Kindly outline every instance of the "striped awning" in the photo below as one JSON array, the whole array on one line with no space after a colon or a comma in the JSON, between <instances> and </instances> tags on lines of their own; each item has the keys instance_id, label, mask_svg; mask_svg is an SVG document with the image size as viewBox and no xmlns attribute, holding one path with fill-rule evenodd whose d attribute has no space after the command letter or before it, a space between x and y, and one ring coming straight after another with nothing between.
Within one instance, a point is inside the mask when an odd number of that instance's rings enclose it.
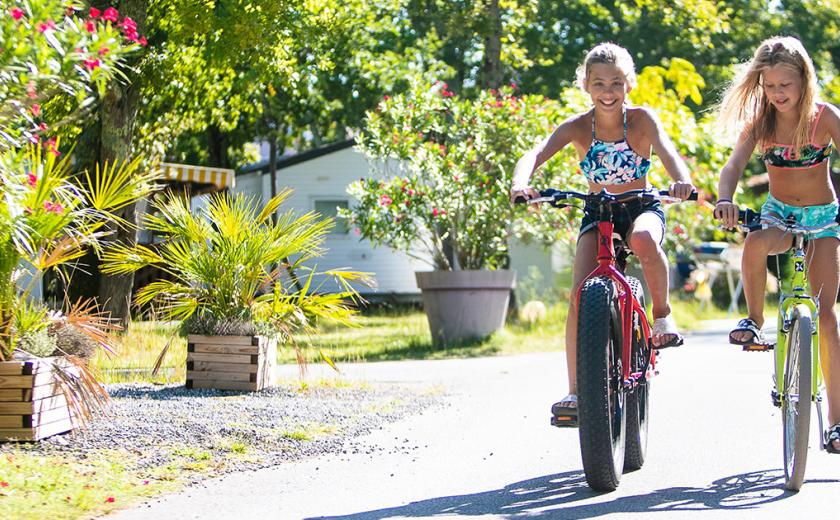
<instances>
[{"instance_id":1,"label":"striped awning","mask_svg":"<svg viewBox=\"0 0 840 520\"><path fill-rule=\"evenodd\" d=\"M235 184L235 173L233 169L219 168L198 166L170 163L161 163L160 165L164 179L182 182L191 182L205 184L211 184L215 186L220 190L228 188L233 188Z\"/></svg>"}]
</instances>

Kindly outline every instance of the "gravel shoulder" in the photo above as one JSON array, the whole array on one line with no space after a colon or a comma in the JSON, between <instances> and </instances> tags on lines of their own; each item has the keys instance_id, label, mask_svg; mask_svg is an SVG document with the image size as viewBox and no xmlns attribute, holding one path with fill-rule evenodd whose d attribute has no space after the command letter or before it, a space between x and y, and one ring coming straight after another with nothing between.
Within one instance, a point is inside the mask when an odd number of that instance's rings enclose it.
<instances>
[{"instance_id":1,"label":"gravel shoulder","mask_svg":"<svg viewBox=\"0 0 840 520\"><path fill-rule=\"evenodd\" d=\"M119 456L128 470L148 478L192 484L208 478L235 472L268 467L321 454L360 451L356 439L408 414L441 404L440 388L433 385L353 382L319 382L304 384L292 381L260 392L248 393L211 390L188 390L181 385L151 385L129 384L108 386L113 403L109 415L94 420L88 428L49 438L38 444L17 445L12 443L0 445L0 453L24 447L29 454L59 455L80 460L109 453Z\"/></svg>"}]
</instances>

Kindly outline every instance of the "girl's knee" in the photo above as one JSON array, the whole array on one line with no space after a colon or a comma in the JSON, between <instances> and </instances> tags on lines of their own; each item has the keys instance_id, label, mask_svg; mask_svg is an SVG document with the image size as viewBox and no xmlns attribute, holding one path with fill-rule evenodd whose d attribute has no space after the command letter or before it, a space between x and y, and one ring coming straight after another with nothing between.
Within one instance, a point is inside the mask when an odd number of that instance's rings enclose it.
<instances>
[{"instance_id":1,"label":"girl's knee","mask_svg":"<svg viewBox=\"0 0 840 520\"><path fill-rule=\"evenodd\" d=\"M629 245L633 252L640 258L648 257L659 254L659 245L652 234L649 231L644 230L632 232L629 238Z\"/></svg>"},{"instance_id":2,"label":"girl's knee","mask_svg":"<svg viewBox=\"0 0 840 520\"><path fill-rule=\"evenodd\" d=\"M819 317L819 323L821 327L826 327L837 328L837 315L832 302L829 302L824 303L820 301L820 308L818 313Z\"/></svg>"}]
</instances>

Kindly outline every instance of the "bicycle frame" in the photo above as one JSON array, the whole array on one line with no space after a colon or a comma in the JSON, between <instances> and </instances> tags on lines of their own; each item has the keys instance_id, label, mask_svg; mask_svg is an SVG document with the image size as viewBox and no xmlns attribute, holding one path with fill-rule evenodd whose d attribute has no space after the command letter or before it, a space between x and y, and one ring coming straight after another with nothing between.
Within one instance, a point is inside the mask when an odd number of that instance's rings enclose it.
<instances>
[{"instance_id":1,"label":"bicycle frame","mask_svg":"<svg viewBox=\"0 0 840 520\"><path fill-rule=\"evenodd\" d=\"M804 236L797 233L794 237L794 252L793 256L794 268L793 273L790 279L792 292L788 294L780 294L778 321L778 332L775 355L776 391L780 399L784 399L784 374L789 332L793 315L794 308L799 305L804 305L810 310L814 323L818 323L818 305L808 293L806 286L808 282L805 250L804 245ZM812 393L813 399L818 399L819 393L818 391L822 384L822 374L820 369L819 348L819 327L815 326L812 332Z\"/></svg>"},{"instance_id":2,"label":"bicycle frame","mask_svg":"<svg viewBox=\"0 0 840 520\"><path fill-rule=\"evenodd\" d=\"M632 388L636 386L639 380L651 376L655 368L656 356L656 350L651 348L646 372L631 372L632 334L633 314L637 313L640 317L641 326L646 338L650 338L650 329L645 310L633 296L632 290L627 280L621 271L617 268L615 251L612 239L614 226L608 217L600 220L597 227L598 231L598 246L597 261L598 265L584 280L596 277L606 277L612 280L618 290L619 311L621 317L622 345L622 377L625 387ZM581 283L576 292L575 299L580 302L580 293L585 283Z\"/></svg>"}]
</instances>

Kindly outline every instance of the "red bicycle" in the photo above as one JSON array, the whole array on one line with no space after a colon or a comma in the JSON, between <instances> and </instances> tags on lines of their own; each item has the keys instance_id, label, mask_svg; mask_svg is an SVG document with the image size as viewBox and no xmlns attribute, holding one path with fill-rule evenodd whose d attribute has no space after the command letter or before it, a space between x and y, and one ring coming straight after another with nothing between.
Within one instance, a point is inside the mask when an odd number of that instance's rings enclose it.
<instances>
[{"instance_id":1,"label":"red bicycle","mask_svg":"<svg viewBox=\"0 0 840 520\"><path fill-rule=\"evenodd\" d=\"M616 490L623 472L641 469L646 456L650 398L650 382L655 373L657 354L650 344L651 330L645 310L645 298L641 281L624 273L627 258L631 253L621 239L614 236L613 212L619 205L631 200L677 202L681 200L670 196L667 191L651 190L633 190L614 195L604 190L590 194L549 189L540 192L541 197L532 199L528 203L546 203L557 208L569 206L564 201L577 198L598 209L598 240L597 267L587 277L578 290L577 368L578 422L583 466L588 485L599 492ZM688 200L698 200L696 191Z\"/></svg>"}]
</instances>

